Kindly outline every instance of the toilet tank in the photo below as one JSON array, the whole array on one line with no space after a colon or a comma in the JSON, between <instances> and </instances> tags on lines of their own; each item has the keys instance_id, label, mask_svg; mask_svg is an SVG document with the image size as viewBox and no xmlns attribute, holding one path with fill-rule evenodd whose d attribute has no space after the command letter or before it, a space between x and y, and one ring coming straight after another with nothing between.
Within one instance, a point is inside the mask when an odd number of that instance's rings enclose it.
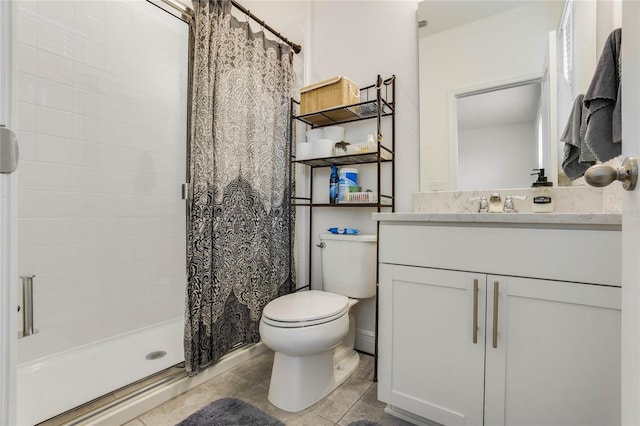
<instances>
[{"instance_id":1,"label":"toilet tank","mask_svg":"<svg viewBox=\"0 0 640 426\"><path fill-rule=\"evenodd\" d=\"M323 290L329 292L343 295L348 297L362 299L373 297L376 293L376 243L377 239L376 235L362 234L355 235L333 234L320 234L320 241L325 244L321 251L322 275Z\"/></svg>"}]
</instances>

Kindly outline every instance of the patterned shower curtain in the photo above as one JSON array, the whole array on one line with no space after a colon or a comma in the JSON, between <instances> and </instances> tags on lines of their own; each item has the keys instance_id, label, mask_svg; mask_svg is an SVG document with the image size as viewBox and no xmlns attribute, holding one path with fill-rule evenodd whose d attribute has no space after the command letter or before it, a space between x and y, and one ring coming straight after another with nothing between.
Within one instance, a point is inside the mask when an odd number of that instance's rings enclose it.
<instances>
[{"instance_id":1,"label":"patterned shower curtain","mask_svg":"<svg viewBox=\"0 0 640 426\"><path fill-rule=\"evenodd\" d=\"M246 22L240 22L230 14L231 3L226 0L194 0L196 12L192 84L190 179L192 191L188 235L188 280L185 331L185 357L187 372L194 375L236 347L259 340L259 322L263 308L270 301L295 287L290 246L293 241L293 210L290 206L289 168L289 108L293 87L292 53L289 47L266 39L263 33L253 33Z\"/></svg>"}]
</instances>

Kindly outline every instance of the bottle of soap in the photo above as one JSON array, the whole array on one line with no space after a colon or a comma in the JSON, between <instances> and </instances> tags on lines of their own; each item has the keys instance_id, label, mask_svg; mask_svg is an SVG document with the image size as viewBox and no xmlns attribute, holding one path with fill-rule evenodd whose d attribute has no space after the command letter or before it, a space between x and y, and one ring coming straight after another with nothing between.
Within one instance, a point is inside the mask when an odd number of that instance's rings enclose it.
<instances>
[{"instance_id":1,"label":"bottle of soap","mask_svg":"<svg viewBox=\"0 0 640 426\"><path fill-rule=\"evenodd\" d=\"M338 194L339 188L339 177L338 170L337 166L331 166L332 170L331 171L329 189L329 200L331 204L338 204L339 192Z\"/></svg>"},{"instance_id":2,"label":"bottle of soap","mask_svg":"<svg viewBox=\"0 0 640 426\"><path fill-rule=\"evenodd\" d=\"M533 169L534 173L531 175L538 175L537 180L532 185L533 190L532 203L532 213L548 213L553 212L553 196L552 189L553 183L547 181L547 178L544 173L544 168L539 169Z\"/></svg>"}]
</instances>

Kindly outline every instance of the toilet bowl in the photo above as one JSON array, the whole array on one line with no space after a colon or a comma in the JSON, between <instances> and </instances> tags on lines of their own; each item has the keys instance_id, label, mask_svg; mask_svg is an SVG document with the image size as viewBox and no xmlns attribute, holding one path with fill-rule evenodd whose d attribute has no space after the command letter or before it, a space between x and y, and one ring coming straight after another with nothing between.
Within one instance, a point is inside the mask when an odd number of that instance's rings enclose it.
<instances>
[{"instance_id":1,"label":"toilet bowl","mask_svg":"<svg viewBox=\"0 0 640 426\"><path fill-rule=\"evenodd\" d=\"M274 299L264 308L260 324L260 333L263 343L275 352L268 397L272 404L284 410L294 412L300 411L314 404L330 393L353 373L359 364L359 356L355 349L355 321L353 312L358 300L375 296L375 236L369 235L336 235L323 234L320 239L323 243L323 285L326 291L311 290L297 292ZM331 270L325 269L324 264L327 257L333 261ZM349 267L340 271L341 263Z\"/></svg>"},{"instance_id":2,"label":"toilet bowl","mask_svg":"<svg viewBox=\"0 0 640 426\"><path fill-rule=\"evenodd\" d=\"M294 412L300 411L321 400L351 375L359 363L359 356L354 349L354 334L350 329L354 322L350 315L351 308L357 301L341 295L312 290L292 294L278 298L265 307L260 324L260 334L264 344L275 352L268 398L271 403L284 410Z\"/></svg>"}]
</instances>

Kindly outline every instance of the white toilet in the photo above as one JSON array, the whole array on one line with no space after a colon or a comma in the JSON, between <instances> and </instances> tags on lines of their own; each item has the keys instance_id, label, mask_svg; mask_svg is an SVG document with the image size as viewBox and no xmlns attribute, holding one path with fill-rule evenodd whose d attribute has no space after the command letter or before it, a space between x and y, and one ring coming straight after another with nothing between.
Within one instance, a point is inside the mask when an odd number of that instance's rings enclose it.
<instances>
[{"instance_id":1,"label":"white toilet","mask_svg":"<svg viewBox=\"0 0 640 426\"><path fill-rule=\"evenodd\" d=\"M376 291L376 235L348 235L320 234L323 290L301 291L280 297L272 301L264 308L260 324L260 333L263 343L275 352L268 398L271 403L284 410L294 412L303 410L326 396L349 377L359 365L359 354L354 350L355 338L355 321L350 309L361 299L374 298Z\"/></svg>"}]
</instances>

